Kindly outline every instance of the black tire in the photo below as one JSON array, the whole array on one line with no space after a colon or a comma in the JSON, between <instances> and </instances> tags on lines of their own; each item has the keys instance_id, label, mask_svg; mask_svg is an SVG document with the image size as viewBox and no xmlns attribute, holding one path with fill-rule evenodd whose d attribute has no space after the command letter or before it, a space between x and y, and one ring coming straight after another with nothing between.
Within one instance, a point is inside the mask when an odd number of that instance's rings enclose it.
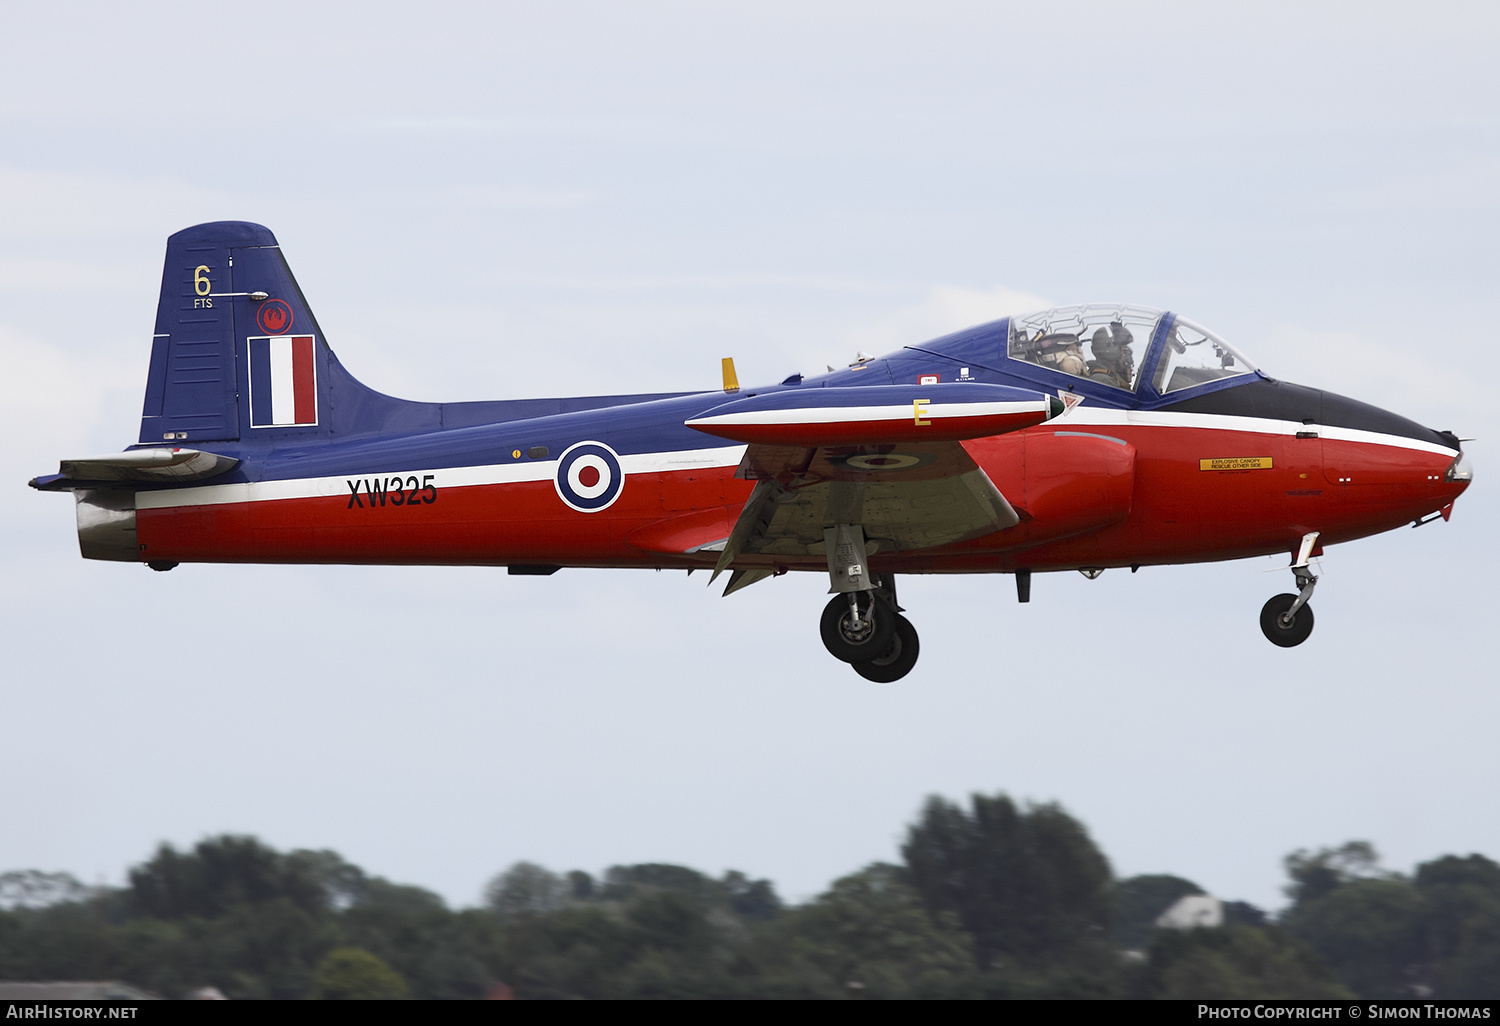
<instances>
[{"instance_id":1,"label":"black tire","mask_svg":"<svg viewBox=\"0 0 1500 1026\"><path fill-rule=\"evenodd\" d=\"M896 613L888 604L875 598L872 592L858 593L862 630L857 632L850 630L851 614L848 595L843 593L834 595L825 608L820 620L820 631L823 642L829 653L839 660L852 663L871 659L875 653L884 653L890 649L894 634Z\"/></svg>"},{"instance_id":2,"label":"black tire","mask_svg":"<svg viewBox=\"0 0 1500 1026\"><path fill-rule=\"evenodd\" d=\"M1292 594L1282 594L1273 597L1264 605L1260 614L1260 626L1267 639L1277 646L1288 648L1298 646L1307 639L1314 627L1314 616L1310 605L1305 604L1298 611L1290 624L1283 623L1283 617L1298 597Z\"/></svg>"},{"instance_id":3,"label":"black tire","mask_svg":"<svg viewBox=\"0 0 1500 1026\"><path fill-rule=\"evenodd\" d=\"M877 659L852 664L854 670L865 679L878 683L889 683L899 680L909 673L916 663L921 648L915 627L903 616L893 613L895 623L891 649L883 656Z\"/></svg>"}]
</instances>

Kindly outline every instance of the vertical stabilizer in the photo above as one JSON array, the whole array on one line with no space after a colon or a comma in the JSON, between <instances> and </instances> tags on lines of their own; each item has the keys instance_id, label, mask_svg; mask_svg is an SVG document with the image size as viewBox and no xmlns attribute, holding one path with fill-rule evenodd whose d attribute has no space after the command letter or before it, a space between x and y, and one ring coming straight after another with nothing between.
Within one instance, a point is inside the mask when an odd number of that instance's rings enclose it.
<instances>
[{"instance_id":1,"label":"vertical stabilizer","mask_svg":"<svg viewBox=\"0 0 1500 1026\"><path fill-rule=\"evenodd\" d=\"M336 437L437 429L442 424L439 405L399 400L371 390L350 376L335 359L270 229L252 223L225 221L192 226L169 237L139 441L144 444L238 441L247 444L286 442L298 444Z\"/></svg>"},{"instance_id":2,"label":"vertical stabilizer","mask_svg":"<svg viewBox=\"0 0 1500 1026\"><path fill-rule=\"evenodd\" d=\"M139 438L145 444L167 441L222 441L240 438L238 403L239 385L235 358L236 314L243 311L243 297L232 296L232 260L235 247L276 246L274 237L264 227L240 222L216 222L186 229L169 236Z\"/></svg>"}]
</instances>

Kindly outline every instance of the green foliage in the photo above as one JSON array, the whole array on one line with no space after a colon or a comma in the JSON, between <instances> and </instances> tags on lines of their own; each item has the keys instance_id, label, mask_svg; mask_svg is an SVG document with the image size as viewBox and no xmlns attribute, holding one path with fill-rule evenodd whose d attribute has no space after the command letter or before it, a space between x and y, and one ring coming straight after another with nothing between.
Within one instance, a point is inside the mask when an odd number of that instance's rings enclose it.
<instances>
[{"instance_id":1,"label":"green foliage","mask_svg":"<svg viewBox=\"0 0 1500 1026\"><path fill-rule=\"evenodd\" d=\"M407 998L409 991L405 981L380 958L360 948L346 947L333 950L323 958L317 969L315 995L326 1000L391 1000Z\"/></svg>"},{"instance_id":2,"label":"green foliage","mask_svg":"<svg viewBox=\"0 0 1500 1026\"><path fill-rule=\"evenodd\" d=\"M1150 943L1155 920L1181 897L1207 893L1192 882L1174 875L1137 875L1120 881L1114 887L1114 935L1116 943L1127 949L1143 949Z\"/></svg>"},{"instance_id":3,"label":"green foliage","mask_svg":"<svg viewBox=\"0 0 1500 1026\"><path fill-rule=\"evenodd\" d=\"M0 872L0 909L15 908L40 908L64 902L76 902L87 898L88 889L72 875L65 873L45 873L35 870Z\"/></svg>"},{"instance_id":4,"label":"green foliage","mask_svg":"<svg viewBox=\"0 0 1500 1026\"><path fill-rule=\"evenodd\" d=\"M477 998L494 977L482 957L499 931L491 916L476 911L466 914L452 914L438 896L421 888L393 884L377 877L366 881L359 900L337 917L342 942L373 952L414 985L419 996L431 998Z\"/></svg>"},{"instance_id":5,"label":"green foliage","mask_svg":"<svg viewBox=\"0 0 1500 1026\"><path fill-rule=\"evenodd\" d=\"M641 864L628 866L614 866L606 871L600 895L604 900L625 900L645 892L661 890L681 893L704 905L730 908L738 915L751 919L766 920L775 918L781 910L782 904L769 880L753 880L739 871L729 871L719 881L688 867L665 864Z\"/></svg>"},{"instance_id":6,"label":"green foliage","mask_svg":"<svg viewBox=\"0 0 1500 1026\"><path fill-rule=\"evenodd\" d=\"M1146 969L1137 983L1140 997L1183 1000L1224 999L1318 999L1351 997L1312 953L1278 929L1260 929L1236 924L1220 929L1156 930Z\"/></svg>"},{"instance_id":7,"label":"green foliage","mask_svg":"<svg viewBox=\"0 0 1500 1026\"><path fill-rule=\"evenodd\" d=\"M1018 808L1005 794L990 797L974 794L969 812L936 796L928 800L917 823L910 827L902 852L910 882L930 910L953 912L974 938L980 966L990 967L1014 965L1033 970L1095 959L1108 939L1113 916L1113 883L1110 865L1079 823L1054 803Z\"/></svg>"},{"instance_id":8,"label":"green foliage","mask_svg":"<svg viewBox=\"0 0 1500 1026\"><path fill-rule=\"evenodd\" d=\"M527 861L519 861L492 880L486 889L486 904L497 916L507 919L518 919L555 912L569 901L569 888L562 878L541 866Z\"/></svg>"},{"instance_id":9,"label":"green foliage","mask_svg":"<svg viewBox=\"0 0 1500 1026\"><path fill-rule=\"evenodd\" d=\"M191 853L179 853L169 844L161 845L153 859L130 872L129 899L136 914L169 920L193 917L213 918L236 907L283 900L312 915L344 898L351 901L364 875L331 852L295 852L284 856L251 837L225 835L200 842Z\"/></svg>"},{"instance_id":10,"label":"green foliage","mask_svg":"<svg viewBox=\"0 0 1500 1026\"><path fill-rule=\"evenodd\" d=\"M566 882L568 897L573 901L577 902L593 900L596 896L596 885L594 879L589 873L579 870L572 870L566 874Z\"/></svg>"},{"instance_id":11,"label":"green foliage","mask_svg":"<svg viewBox=\"0 0 1500 1026\"><path fill-rule=\"evenodd\" d=\"M0 881L0 979L122 979L172 998L210 984L233 998L377 997L476 998L502 980L521 998L779 998L1150 997L1180 998L1500 997L1500 866L1483 856L1446 856L1420 866L1412 879L1384 871L1368 843L1294 853L1285 860L1295 903L1273 927L1251 905L1227 902L1225 929L1152 930L1155 916L1196 885L1177 876L1151 875L1113 882L1108 863L1079 823L1056 805L1018 806L1005 796L974 796L967 808L932 797L908 830L901 866L876 864L841 879L810 903L785 908L769 881L731 870L718 879L684 866L657 863L613 866L599 877L519 862L490 881L484 908L452 910L432 892L373 877L329 851L278 852L249 837L212 837L183 852L165 844L131 873L125 889L86 888L64 874L7 873Z\"/></svg>"},{"instance_id":12,"label":"green foliage","mask_svg":"<svg viewBox=\"0 0 1500 1026\"><path fill-rule=\"evenodd\" d=\"M728 871L721 881L727 893L730 905L736 914L747 919L765 921L775 919L782 911L783 905L769 880L752 880L739 871Z\"/></svg>"},{"instance_id":13,"label":"green foliage","mask_svg":"<svg viewBox=\"0 0 1500 1026\"><path fill-rule=\"evenodd\" d=\"M1423 908L1420 895L1408 881L1363 879L1348 881L1314 899L1300 903L1286 919L1287 927L1319 953L1342 981L1362 997L1391 998L1414 996L1410 985L1421 980L1419 968L1424 956L1422 929Z\"/></svg>"},{"instance_id":14,"label":"green foliage","mask_svg":"<svg viewBox=\"0 0 1500 1026\"><path fill-rule=\"evenodd\" d=\"M694 901L704 904L721 903L725 897L723 889L716 881L701 872L678 865L653 863L625 866L619 865L611 867L604 874L602 897L607 900L626 900L645 892L670 891L682 894Z\"/></svg>"},{"instance_id":15,"label":"green foliage","mask_svg":"<svg viewBox=\"0 0 1500 1026\"><path fill-rule=\"evenodd\" d=\"M1435 964L1432 974L1436 992L1447 998L1500 998L1500 864L1473 853L1465 858L1446 856L1419 866L1413 882L1424 903L1425 937Z\"/></svg>"},{"instance_id":16,"label":"green foliage","mask_svg":"<svg viewBox=\"0 0 1500 1026\"><path fill-rule=\"evenodd\" d=\"M1287 856L1284 861L1290 882L1285 890L1297 905L1312 901L1353 880L1384 876L1378 865L1378 854L1369 841L1349 841L1337 849L1326 848L1313 852L1301 849Z\"/></svg>"},{"instance_id":17,"label":"green foliage","mask_svg":"<svg viewBox=\"0 0 1500 1026\"><path fill-rule=\"evenodd\" d=\"M790 914L785 932L796 953L826 978L822 989L830 993L843 989L871 998L904 998L978 996L973 942L951 912L928 913L916 891L902 880L903 872L895 866L877 864L835 882L829 891L806 907Z\"/></svg>"},{"instance_id":18,"label":"green foliage","mask_svg":"<svg viewBox=\"0 0 1500 1026\"><path fill-rule=\"evenodd\" d=\"M1306 943L1326 962L1341 981L1361 997L1500 998L1500 865L1482 856L1446 856L1419 866L1413 879L1380 870L1375 850L1365 842L1352 842L1338 849L1325 849L1311 856L1301 851L1287 858L1296 904L1283 918L1287 928Z\"/></svg>"},{"instance_id":19,"label":"green foliage","mask_svg":"<svg viewBox=\"0 0 1500 1026\"><path fill-rule=\"evenodd\" d=\"M525 894L542 891L554 905L551 913L516 913L516 879L509 870L491 887L491 905L505 929L499 969L523 997L587 998L750 996L758 991L746 978L759 975L756 928L779 912L781 905L768 881L753 881L739 872L717 880L686 867L662 864L611 867L598 888L587 874L575 872L564 878L535 866L527 872ZM552 888L550 880L562 882L561 890Z\"/></svg>"}]
</instances>

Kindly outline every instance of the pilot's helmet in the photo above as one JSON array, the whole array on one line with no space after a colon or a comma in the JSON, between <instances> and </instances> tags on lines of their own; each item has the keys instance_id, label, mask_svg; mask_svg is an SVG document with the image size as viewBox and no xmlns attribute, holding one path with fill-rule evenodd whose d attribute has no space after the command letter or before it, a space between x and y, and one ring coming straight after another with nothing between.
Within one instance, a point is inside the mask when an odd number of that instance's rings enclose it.
<instances>
[{"instance_id":1,"label":"pilot's helmet","mask_svg":"<svg viewBox=\"0 0 1500 1026\"><path fill-rule=\"evenodd\" d=\"M1039 361L1045 364L1056 364L1071 347L1078 345L1078 336L1067 333L1052 333L1040 337L1033 342L1033 351Z\"/></svg>"},{"instance_id":2,"label":"pilot's helmet","mask_svg":"<svg viewBox=\"0 0 1500 1026\"><path fill-rule=\"evenodd\" d=\"M1119 341L1113 336L1108 328L1100 327L1093 333L1091 341L1093 353L1096 359L1110 361L1117 359L1121 347Z\"/></svg>"}]
</instances>

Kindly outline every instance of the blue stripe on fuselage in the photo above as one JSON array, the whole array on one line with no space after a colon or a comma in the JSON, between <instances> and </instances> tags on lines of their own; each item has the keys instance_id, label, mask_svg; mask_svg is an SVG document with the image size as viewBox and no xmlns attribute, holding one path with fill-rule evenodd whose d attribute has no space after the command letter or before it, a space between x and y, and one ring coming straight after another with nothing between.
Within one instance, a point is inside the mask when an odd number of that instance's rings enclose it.
<instances>
[{"instance_id":1,"label":"blue stripe on fuselage","mask_svg":"<svg viewBox=\"0 0 1500 1026\"><path fill-rule=\"evenodd\" d=\"M815 393L825 387L914 384L921 373L939 373L941 382L955 382L961 368L968 368L967 380L1048 394L1056 390L1056 382L1037 380L1039 368L1015 363L1014 374L996 345L1004 333L1003 321L918 347L911 347L853 368L842 369L795 384L776 385L730 393L719 391L683 394L587 398L523 400L451 405L454 415L432 418L451 425L391 434L293 444L226 443L212 446L214 452L242 460L238 467L214 482L225 483L440 469L531 461L526 451L544 445L551 460L575 443L588 440L604 442L622 456L725 447L726 441L686 427L683 423L731 400L778 392L802 392L816 405ZM1119 408L1138 406L1131 398L1089 394L1091 405ZM269 368L266 360L266 381L255 378L254 393L269 397ZM1001 366L984 366L981 355ZM520 412L542 414L510 419ZM574 406L573 412L546 412ZM519 449L524 454L519 461L511 454ZM483 423L472 423L480 417L495 418ZM953 353L937 352L952 345Z\"/></svg>"}]
</instances>

